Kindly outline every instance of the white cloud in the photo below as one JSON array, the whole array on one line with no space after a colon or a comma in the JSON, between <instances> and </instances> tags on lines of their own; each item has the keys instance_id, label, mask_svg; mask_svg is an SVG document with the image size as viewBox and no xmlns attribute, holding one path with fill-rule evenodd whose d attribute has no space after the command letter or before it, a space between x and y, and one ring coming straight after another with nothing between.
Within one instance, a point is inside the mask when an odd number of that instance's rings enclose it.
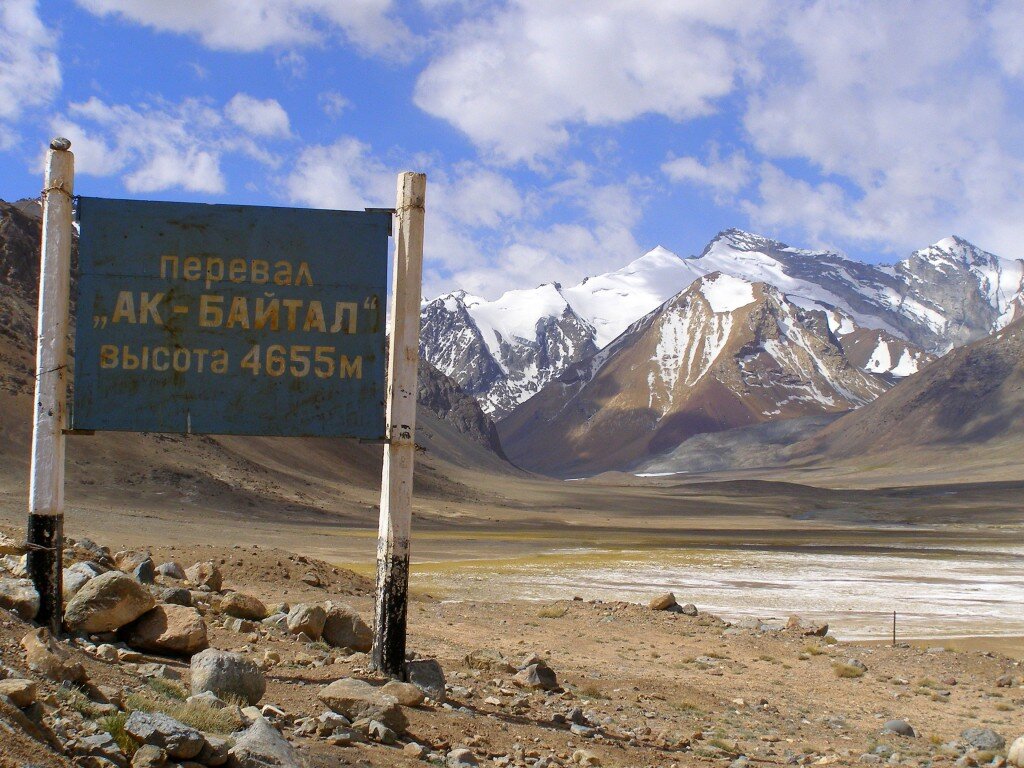
<instances>
[{"instance_id":1,"label":"white cloud","mask_svg":"<svg viewBox=\"0 0 1024 768\"><path fill-rule=\"evenodd\" d=\"M735 195L749 182L751 174L751 165L742 151L737 151L723 159L719 157L717 149L713 149L707 161L703 162L696 157L688 156L671 158L661 165L661 169L671 181L678 183L689 182L709 188L716 193Z\"/></svg>"},{"instance_id":2,"label":"white cloud","mask_svg":"<svg viewBox=\"0 0 1024 768\"><path fill-rule=\"evenodd\" d=\"M113 15L163 31L194 35L208 48L223 50L256 51L271 48L322 44L339 32L359 48L370 53L391 55L405 58L411 38L407 28L392 15L392 0L245 0L203 0L199 2L169 2L165 0L75 0L84 8L97 15Z\"/></svg>"},{"instance_id":3,"label":"white cloud","mask_svg":"<svg viewBox=\"0 0 1024 768\"><path fill-rule=\"evenodd\" d=\"M54 131L70 138L76 157L76 173L103 176L120 175L126 190L135 193L153 192L174 188L210 194L226 192L227 183L221 167L222 158L229 153L242 154L272 167L278 164L277 158L246 134L241 132L219 110L202 101L188 98L179 104L112 105L94 97L87 101L69 104L66 113L54 118L51 125Z\"/></svg>"},{"instance_id":4,"label":"white cloud","mask_svg":"<svg viewBox=\"0 0 1024 768\"><path fill-rule=\"evenodd\" d=\"M318 98L319 103L324 113L331 117L337 117L345 110L351 107L351 102L340 93L336 91L327 91L320 94Z\"/></svg>"},{"instance_id":5,"label":"white cloud","mask_svg":"<svg viewBox=\"0 0 1024 768\"><path fill-rule=\"evenodd\" d=\"M1024 36L1024 4L1017 0L997 0L992 6L988 18L993 40L994 53L1004 72L1012 77L1024 77L1024 46L1021 41Z\"/></svg>"},{"instance_id":6,"label":"white cloud","mask_svg":"<svg viewBox=\"0 0 1024 768\"><path fill-rule=\"evenodd\" d=\"M16 138L13 128L5 123L17 121L27 109L48 105L55 98L61 86L61 72L56 50L57 36L44 25L39 17L36 0L3 0L0 4L0 150L14 146Z\"/></svg>"},{"instance_id":7,"label":"white cloud","mask_svg":"<svg viewBox=\"0 0 1024 768\"><path fill-rule=\"evenodd\" d=\"M515 0L499 10L463 23L441 42L441 52L418 78L414 98L420 108L457 126L482 150L505 162L534 161L570 142L573 128L583 125L610 125L629 121L648 113L658 113L678 121L714 112L717 99L731 92L743 72L754 65L740 39L769 22L766 2L724 3L707 0L683 3L663 0L641 4L602 0Z\"/></svg>"},{"instance_id":8,"label":"white cloud","mask_svg":"<svg viewBox=\"0 0 1024 768\"><path fill-rule=\"evenodd\" d=\"M289 137L291 133L289 115L275 98L261 100L244 93L238 93L226 104L225 113L229 120L251 135L262 137Z\"/></svg>"}]
</instances>

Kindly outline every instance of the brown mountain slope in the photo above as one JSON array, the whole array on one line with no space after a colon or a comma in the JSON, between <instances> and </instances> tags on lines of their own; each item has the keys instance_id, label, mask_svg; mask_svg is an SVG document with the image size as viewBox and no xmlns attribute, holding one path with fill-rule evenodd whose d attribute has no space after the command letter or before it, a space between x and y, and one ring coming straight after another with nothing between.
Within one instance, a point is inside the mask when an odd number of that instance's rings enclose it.
<instances>
[{"instance_id":1,"label":"brown mountain slope","mask_svg":"<svg viewBox=\"0 0 1024 768\"><path fill-rule=\"evenodd\" d=\"M964 460L966 453L1011 451L1010 456L1019 456L1024 443L1024 319L1020 319L993 335L951 352L902 382L873 402L835 422L816 436L793 446L793 458L828 462L855 459L871 455L892 454L902 457L909 466L918 452L930 452L952 464Z\"/></svg>"},{"instance_id":2,"label":"brown mountain slope","mask_svg":"<svg viewBox=\"0 0 1024 768\"><path fill-rule=\"evenodd\" d=\"M850 365L823 312L794 306L777 288L715 273L701 278L633 326L597 355L575 366L499 423L503 445L514 462L536 471L562 476L631 468L648 457L671 450L690 436L781 419L843 411L870 401L888 387L888 382Z\"/></svg>"}]
</instances>

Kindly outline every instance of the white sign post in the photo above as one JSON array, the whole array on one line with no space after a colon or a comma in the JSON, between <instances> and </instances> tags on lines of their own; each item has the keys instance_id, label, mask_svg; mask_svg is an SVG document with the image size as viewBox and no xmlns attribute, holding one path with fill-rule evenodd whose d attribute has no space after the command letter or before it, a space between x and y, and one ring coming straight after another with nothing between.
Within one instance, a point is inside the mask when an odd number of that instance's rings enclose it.
<instances>
[{"instance_id":1,"label":"white sign post","mask_svg":"<svg viewBox=\"0 0 1024 768\"><path fill-rule=\"evenodd\" d=\"M63 616L62 575L65 451L67 364L67 339L70 331L69 310L74 160L68 139L54 138L47 153L42 200L42 235L37 334L36 374L27 543L27 568L40 597L38 621L56 635L60 633Z\"/></svg>"},{"instance_id":2,"label":"white sign post","mask_svg":"<svg viewBox=\"0 0 1024 768\"><path fill-rule=\"evenodd\" d=\"M405 679L406 632L417 391L417 379L426 178L425 174L406 172L399 175L396 206L397 226L392 294L392 309L388 317L389 340L386 421L388 440L384 449L377 562L377 580L372 663L377 670L389 676Z\"/></svg>"}]
</instances>

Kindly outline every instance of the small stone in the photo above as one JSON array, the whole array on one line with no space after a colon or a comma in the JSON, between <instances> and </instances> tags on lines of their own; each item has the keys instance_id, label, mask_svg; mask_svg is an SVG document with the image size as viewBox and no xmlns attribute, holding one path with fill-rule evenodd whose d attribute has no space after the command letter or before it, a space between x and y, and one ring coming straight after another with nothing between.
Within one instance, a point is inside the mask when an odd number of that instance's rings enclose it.
<instances>
[{"instance_id":1,"label":"small stone","mask_svg":"<svg viewBox=\"0 0 1024 768\"><path fill-rule=\"evenodd\" d=\"M26 634L20 642L26 656L26 662L31 670L58 682L85 683L88 679L84 667L74 659L69 651L61 644L53 640L46 628L41 627Z\"/></svg>"},{"instance_id":2,"label":"small stone","mask_svg":"<svg viewBox=\"0 0 1024 768\"><path fill-rule=\"evenodd\" d=\"M464 658L465 662L470 668L488 671L503 672L514 672L515 668L500 652L490 649L479 649L473 651Z\"/></svg>"},{"instance_id":3,"label":"small stone","mask_svg":"<svg viewBox=\"0 0 1024 768\"><path fill-rule=\"evenodd\" d=\"M446 681L443 669L438 661L434 659L417 659L406 662L406 678L408 682L414 685L436 703L443 704L446 700Z\"/></svg>"},{"instance_id":4,"label":"small stone","mask_svg":"<svg viewBox=\"0 0 1024 768\"><path fill-rule=\"evenodd\" d=\"M418 687L412 684L393 680L385 684L381 689L384 694L394 697L400 705L407 707L416 707L423 703L425 695Z\"/></svg>"},{"instance_id":5,"label":"small stone","mask_svg":"<svg viewBox=\"0 0 1024 768\"><path fill-rule=\"evenodd\" d=\"M261 621L267 617L267 608L257 597L243 593L231 592L222 599L220 608L223 613L236 618L257 621Z\"/></svg>"},{"instance_id":6,"label":"small stone","mask_svg":"<svg viewBox=\"0 0 1024 768\"><path fill-rule=\"evenodd\" d=\"M457 748L448 752L445 759L446 768L462 768L466 766L477 766L479 763L475 755L471 750L464 748Z\"/></svg>"},{"instance_id":7,"label":"small stone","mask_svg":"<svg viewBox=\"0 0 1024 768\"><path fill-rule=\"evenodd\" d=\"M372 649L372 631L365 621L349 606L342 604L336 604L328 602L326 606L326 618L322 631L322 639L332 647L349 648L355 651L368 652Z\"/></svg>"},{"instance_id":8,"label":"small stone","mask_svg":"<svg viewBox=\"0 0 1024 768\"><path fill-rule=\"evenodd\" d=\"M144 744L135 752L131 762L131 768L162 768L167 763L168 757L166 751L156 745Z\"/></svg>"},{"instance_id":9,"label":"small stone","mask_svg":"<svg viewBox=\"0 0 1024 768\"><path fill-rule=\"evenodd\" d=\"M255 631L256 625L253 621L234 617L230 617L224 620L224 627L230 631L241 633L250 633Z\"/></svg>"},{"instance_id":10,"label":"small stone","mask_svg":"<svg viewBox=\"0 0 1024 768\"><path fill-rule=\"evenodd\" d=\"M648 607L650 610L661 611L668 610L678 605L674 593L668 592L660 595L654 598L649 602Z\"/></svg>"},{"instance_id":11,"label":"small stone","mask_svg":"<svg viewBox=\"0 0 1024 768\"><path fill-rule=\"evenodd\" d=\"M210 648L193 656L191 660L191 690L194 695L207 690L222 698L229 697L238 697L252 704L257 704L265 692L266 686L264 675L253 662L239 654Z\"/></svg>"},{"instance_id":12,"label":"small stone","mask_svg":"<svg viewBox=\"0 0 1024 768\"><path fill-rule=\"evenodd\" d=\"M197 758L197 762L202 764L211 768L216 768L225 764L228 760L230 744L226 739L207 734L205 737L205 743L202 750Z\"/></svg>"},{"instance_id":13,"label":"small stone","mask_svg":"<svg viewBox=\"0 0 1024 768\"><path fill-rule=\"evenodd\" d=\"M96 647L95 654L96 657L105 661L112 662L116 662L120 660L118 648L110 644L104 643Z\"/></svg>"},{"instance_id":14,"label":"small stone","mask_svg":"<svg viewBox=\"0 0 1024 768\"><path fill-rule=\"evenodd\" d=\"M211 591L216 592L220 590L222 586L223 578L219 569L211 560L197 563L185 570L186 576L190 583L198 587L206 587Z\"/></svg>"},{"instance_id":15,"label":"small stone","mask_svg":"<svg viewBox=\"0 0 1024 768\"><path fill-rule=\"evenodd\" d=\"M1004 687L1008 688L1013 686L1015 681L1012 675L1006 674L1008 675L1003 675L996 679L995 683L997 687Z\"/></svg>"},{"instance_id":16,"label":"small stone","mask_svg":"<svg viewBox=\"0 0 1024 768\"><path fill-rule=\"evenodd\" d=\"M988 751L998 751L1003 749L1006 743L1004 738L993 730L986 728L972 727L965 730L961 733L961 737L972 746L978 749Z\"/></svg>"},{"instance_id":17,"label":"small stone","mask_svg":"<svg viewBox=\"0 0 1024 768\"><path fill-rule=\"evenodd\" d=\"M600 766L601 764L599 758L592 753L586 750L577 750L573 752L571 760L575 764L583 766Z\"/></svg>"},{"instance_id":18,"label":"small stone","mask_svg":"<svg viewBox=\"0 0 1024 768\"><path fill-rule=\"evenodd\" d=\"M304 583L310 586L317 587L323 586L321 580L315 573L308 572L299 579Z\"/></svg>"},{"instance_id":19,"label":"small stone","mask_svg":"<svg viewBox=\"0 0 1024 768\"><path fill-rule=\"evenodd\" d=\"M178 605L188 607L193 607L193 602L191 592L187 589L183 587L168 587L161 590L158 599L162 602L169 605Z\"/></svg>"},{"instance_id":20,"label":"small stone","mask_svg":"<svg viewBox=\"0 0 1024 768\"><path fill-rule=\"evenodd\" d=\"M98 758L108 761L119 768L126 768L128 764L126 757L110 733L104 731L90 736L79 738L74 742L73 752L80 757L87 757Z\"/></svg>"},{"instance_id":21,"label":"small stone","mask_svg":"<svg viewBox=\"0 0 1024 768\"><path fill-rule=\"evenodd\" d=\"M799 617L794 615L789 617L785 629L806 636L815 636L822 637L828 634L829 626L827 623L806 623Z\"/></svg>"},{"instance_id":22,"label":"small stone","mask_svg":"<svg viewBox=\"0 0 1024 768\"><path fill-rule=\"evenodd\" d=\"M161 713L146 713L134 710L129 716L124 725L124 730L139 742L157 746L165 750L170 757L177 759L190 759L198 756L206 742L201 732Z\"/></svg>"},{"instance_id":23,"label":"small stone","mask_svg":"<svg viewBox=\"0 0 1024 768\"><path fill-rule=\"evenodd\" d=\"M377 720L371 720L367 732L370 739L376 742L387 745L394 744L397 740L397 735L393 730Z\"/></svg>"},{"instance_id":24,"label":"small stone","mask_svg":"<svg viewBox=\"0 0 1024 768\"><path fill-rule=\"evenodd\" d=\"M403 748L403 752L405 755L414 759L423 759L427 756L429 752L428 748L416 742L408 742Z\"/></svg>"},{"instance_id":25,"label":"small stone","mask_svg":"<svg viewBox=\"0 0 1024 768\"><path fill-rule=\"evenodd\" d=\"M268 720L258 716L229 751L229 759L233 768L305 768L305 763L299 754Z\"/></svg>"},{"instance_id":26,"label":"small stone","mask_svg":"<svg viewBox=\"0 0 1024 768\"><path fill-rule=\"evenodd\" d=\"M851 658L846 661L846 665L850 667L856 668L862 672L866 672L868 668L864 663L859 660L855 658Z\"/></svg>"},{"instance_id":27,"label":"small stone","mask_svg":"<svg viewBox=\"0 0 1024 768\"><path fill-rule=\"evenodd\" d=\"M320 639L326 622L327 614L324 606L313 604L298 604L293 606L287 617L287 629L293 634L304 634L313 640Z\"/></svg>"},{"instance_id":28,"label":"small stone","mask_svg":"<svg viewBox=\"0 0 1024 768\"><path fill-rule=\"evenodd\" d=\"M0 607L12 611L26 621L32 621L37 614L40 606L40 597L31 580L23 579L0 578Z\"/></svg>"},{"instance_id":29,"label":"small stone","mask_svg":"<svg viewBox=\"0 0 1024 768\"><path fill-rule=\"evenodd\" d=\"M36 701L37 689L37 683L31 679L13 678L3 680L0 680L0 696L6 696L16 706L23 709L32 705Z\"/></svg>"},{"instance_id":30,"label":"small stone","mask_svg":"<svg viewBox=\"0 0 1024 768\"><path fill-rule=\"evenodd\" d=\"M155 600L145 587L132 577L118 571L110 571L88 581L67 605L63 621L70 631L97 633L117 630L135 620L155 606Z\"/></svg>"},{"instance_id":31,"label":"small stone","mask_svg":"<svg viewBox=\"0 0 1024 768\"><path fill-rule=\"evenodd\" d=\"M556 675L552 669L543 663L531 665L521 670L513 677L513 681L521 687L551 691L559 688Z\"/></svg>"},{"instance_id":32,"label":"small stone","mask_svg":"<svg viewBox=\"0 0 1024 768\"><path fill-rule=\"evenodd\" d=\"M127 643L133 647L145 650L190 656L206 648L208 644L206 624L201 614L194 608L175 605L158 605L123 630Z\"/></svg>"},{"instance_id":33,"label":"small stone","mask_svg":"<svg viewBox=\"0 0 1024 768\"><path fill-rule=\"evenodd\" d=\"M180 564L174 561L162 563L155 568L158 575L175 580L186 580L186 573Z\"/></svg>"},{"instance_id":34,"label":"small stone","mask_svg":"<svg viewBox=\"0 0 1024 768\"><path fill-rule=\"evenodd\" d=\"M916 737L916 733L912 726L907 721L898 719L887 721L883 727L882 732L908 737Z\"/></svg>"},{"instance_id":35,"label":"small stone","mask_svg":"<svg viewBox=\"0 0 1024 768\"><path fill-rule=\"evenodd\" d=\"M697 616L699 612L696 606L692 603L687 603L680 608L679 613L688 616Z\"/></svg>"},{"instance_id":36,"label":"small stone","mask_svg":"<svg viewBox=\"0 0 1024 768\"><path fill-rule=\"evenodd\" d=\"M148 552L123 550L115 554L114 558L115 564L119 570L132 576L142 583L152 583L155 576L155 565Z\"/></svg>"}]
</instances>

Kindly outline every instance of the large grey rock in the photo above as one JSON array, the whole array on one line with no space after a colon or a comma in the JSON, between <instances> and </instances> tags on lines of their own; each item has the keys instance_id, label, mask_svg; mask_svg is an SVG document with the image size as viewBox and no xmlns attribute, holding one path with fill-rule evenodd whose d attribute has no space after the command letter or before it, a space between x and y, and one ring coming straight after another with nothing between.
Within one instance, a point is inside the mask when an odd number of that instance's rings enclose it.
<instances>
[{"instance_id":1,"label":"large grey rock","mask_svg":"<svg viewBox=\"0 0 1024 768\"><path fill-rule=\"evenodd\" d=\"M157 602L146 588L132 577L118 571L110 571L92 579L83 586L66 607L64 621L69 630L92 633L114 631L130 623L154 607Z\"/></svg>"},{"instance_id":2,"label":"large grey rock","mask_svg":"<svg viewBox=\"0 0 1024 768\"><path fill-rule=\"evenodd\" d=\"M205 586L215 592L220 590L222 586L223 578L219 569L211 560L197 563L190 567L185 571L188 580L195 586Z\"/></svg>"},{"instance_id":3,"label":"large grey rock","mask_svg":"<svg viewBox=\"0 0 1024 768\"><path fill-rule=\"evenodd\" d=\"M326 603L326 619L322 632L322 639L331 646L350 649L361 652L369 652L372 647L372 631L365 621L349 606L341 604Z\"/></svg>"},{"instance_id":4,"label":"large grey rock","mask_svg":"<svg viewBox=\"0 0 1024 768\"><path fill-rule=\"evenodd\" d=\"M119 768L126 768L128 764L126 757L111 734L104 731L89 736L76 739L71 745L71 751L80 758L98 758L108 761Z\"/></svg>"},{"instance_id":5,"label":"large grey rock","mask_svg":"<svg viewBox=\"0 0 1024 768\"><path fill-rule=\"evenodd\" d=\"M293 634L304 634L314 640L320 639L326 622L327 614L324 606L313 604L297 604L291 608L287 620L287 629Z\"/></svg>"},{"instance_id":6,"label":"large grey rock","mask_svg":"<svg viewBox=\"0 0 1024 768\"><path fill-rule=\"evenodd\" d=\"M202 751L205 741L201 732L161 713L147 713L139 711L132 711L124 725L125 731L142 744L149 744L164 749L170 757L181 760L194 758Z\"/></svg>"},{"instance_id":7,"label":"large grey rock","mask_svg":"<svg viewBox=\"0 0 1024 768\"><path fill-rule=\"evenodd\" d=\"M371 719L379 721L398 733L403 732L409 724L397 700L393 697L386 694L380 689L364 681L352 678L342 678L323 688L318 697L333 711L344 716L353 722L360 719Z\"/></svg>"},{"instance_id":8,"label":"large grey rock","mask_svg":"<svg viewBox=\"0 0 1024 768\"><path fill-rule=\"evenodd\" d=\"M27 579L0 578L0 607L12 611L26 621L32 621L38 612L40 605L40 597L32 582Z\"/></svg>"},{"instance_id":9,"label":"large grey rock","mask_svg":"<svg viewBox=\"0 0 1024 768\"><path fill-rule=\"evenodd\" d=\"M965 730L961 733L961 737L972 746L978 749L989 751L998 751L1004 748L1006 743L1003 737L991 729L976 727L972 727Z\"/></svg>"},{"instance_id":10,"label":"large grey rock","mask_svg":"<svg viewBox=\"0 0 1024 768\"><path fill-rule=\"evenodd\" d=\"M229 752L228 764L234 768L305 768L305 763L299 754L265 717L259 716L239 738Z\"/></svg>"},{"instance_id":11,"label":"large grey rock","mask_svg":"<svg viewBox=\"0 0 1024 768\"><path fill-rule=\"evenodd\" d=\"M223 699L233 697L240 698L253 705L259 702L265 692L266 684L264 676L255 663L238 654L211 648L192 656L191 662L191 691L193 695L208 691Z\"/></svg>"},{"instance_id":12,"label":"large grey rock","mask_svg":"<svg viewBox=\"0 0 1024 768\"><path fill-rule=\"evenodd\" d=\"M434 701L440 704L446 701L446 682L444 672L439 662L434 659L418 659L406 663L406 680L418 688Z\"/></svg>"},{"instance_id":13,"label":"large grey rock","mask_svg":"<svg viewBox=\"0 0 1024 768\"><path fill-rule=\"evenodd\" d=\"M231 592L223 598L220 605L220 610L227 615L241 619L260 621L267 617L267 609L263 602L251 595L237 592Z\"/></svg>"},{"instance_id":14,"label":"large grey rock","mask_svg":"<svg viewBox=\"0 0 1024 768\"><path fill-rule=\"evenodd\" d=\"M175 605L157 605L124 630L124 634L129 645L139 649L190 656L206 648L208 644L206 624L201 614L193 608Z\"/></svg>"}]
</instances>

